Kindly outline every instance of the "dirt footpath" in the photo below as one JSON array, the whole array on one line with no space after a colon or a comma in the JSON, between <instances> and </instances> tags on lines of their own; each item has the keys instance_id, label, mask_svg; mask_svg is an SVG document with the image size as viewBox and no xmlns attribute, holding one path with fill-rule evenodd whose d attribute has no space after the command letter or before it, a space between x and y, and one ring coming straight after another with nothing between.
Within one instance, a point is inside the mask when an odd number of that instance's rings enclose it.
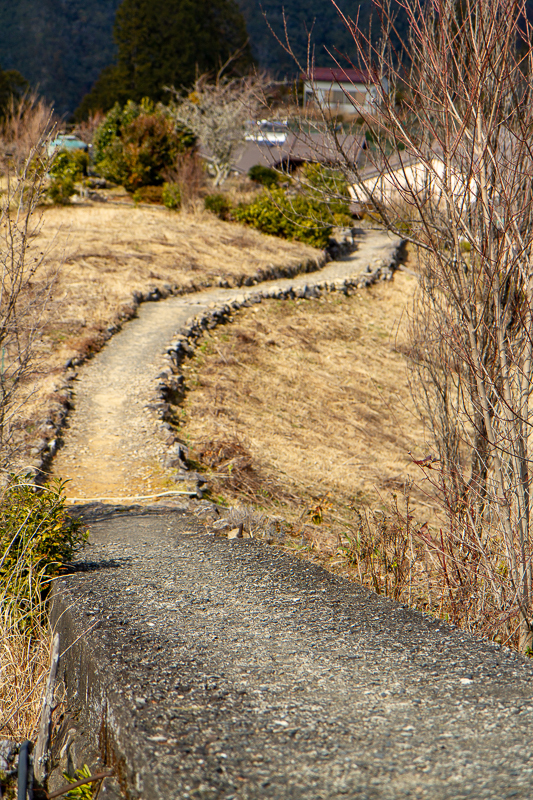
<instances>
[{"instance_id":1,"label":"dirt footpath","mask_svg":"<svg viewBox=\"0 0 533 800\"><path fill-rule=\"evenodd\" d=\"M175 489L171 472L163 468L164 443L159 422L148 407L153 401L153 388L163 364L162 358L167 345L186 320L208 309L211 303L229 303L237 294L236 289L218 289L141 304L136 318L127 323L92 360L81 368L75 385L74 408L63 436L64 444L54 459L53 468L55 474L70 481L68 492L70 497L80 499L114 498L119 499L148 495ZM383 257L391 257L400 244L385 232L368 230L362 233L359 249L345 260L332 262L322 270L293 278L262 283L259 288L266 291L271 286L296 289L325 281L334 281L364 273ZM259 287L237 290L240 295L253 294Z\"/></svg>"}]
</instances>

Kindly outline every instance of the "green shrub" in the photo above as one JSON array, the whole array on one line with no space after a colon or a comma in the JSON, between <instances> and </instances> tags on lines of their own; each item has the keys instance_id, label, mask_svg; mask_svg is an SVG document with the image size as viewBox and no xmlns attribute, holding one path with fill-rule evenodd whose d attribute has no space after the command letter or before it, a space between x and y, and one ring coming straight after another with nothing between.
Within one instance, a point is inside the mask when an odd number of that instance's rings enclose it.
<instances>
[{"instance_id":1,"label":"green shrub","mask_svg":"<svg viewBox=\"0 0 533 800\"><path fill-rule=\"evenodd\" d=\"M248 170L248 175L252 181L259 184L267 187L271 187L277 185L279 181L279 175L274 169L258 164L253 166Z\"/></svg>"},{"instance_id":2,"label":"green shrub","mask_svg":"<svg viewBox=\"0 0 533 800\"><path fill-rule=\"evenodd\" d=\"M132 196L134 201L137 203L163 204L163 187L159 186L144 185L136 189Z\"/></svg>"},{"instance_id":3,"label":"green shrub","mask_svg":"<svg viewBox=\"0 0 533 800\"><path fill-rule=\"evenodd\" d=\"M32 625L32 608L42 609L42 600L49 587L50 579L59 574L63 567L85 543L87 535L82 529L81 523L68 517L65 507L65 483L57 480L37 492L29 476L24 478L14 477L0 499L0 605L4 608L10 606L17 610L26 627Z\"/></svg>"},{"instance_id":4,"label":"green shrub","mask_svg":"<svg viewBox=\"0 0 533 800\"><path fill-rule=\"evenodd\" d=\"M180 186L176 183L165 182L163 185L162 194L162 200L164 205L169 209L178 210L181 206L181 191Z\"/></svg>"},{"instance_id":5,"label":"green shrub","mask_svg":"<svg viewBox=\"0 0 533 800\"><path fill-rule=\"evenodd\" d=\"M233 212L234 218L238 221L252 226L268 234L304 242L316 247L323 248L327 246L335 220L327 204L313 197L305 195L297 195L289 197L283 189L273 189L270 193L261 195L249 204L240 204Z\"/></svg>"},{"instance_id":6,"label":"green shrub","mask_svg":"<svg viewBox=\"0 0 533 800\"><path fill-rule=\"evenodd\" d=\"M229 219L233 210L230 202L225 195L218 193L206 195L204 201L205 209L213 213L223 220Z\"/></svg>"},{"instance_id":7,"label":"green shrub","mask_svg":"<svg viewBox=\"0 0 533 800\"><path fill-rule=\"evenodd\" d=\"M340 171L315 163L305 164L302 171L304 180L307 184L306 194L324 204L324 197L331 196L335 198L327 201L327 207L334 225L343 226L349 226L353 223L349 208L350 198L347 181Z\"/></svg>"},{"instance_id":8,"label":"green shrub","mask_svg":"<svg viewBox=\"0 0 533 800\"><path fill-rule=\"evenodd\" d=\"M133 191L142 186L163 184L165 171L172 168L178 155L194 146L195 140L191 133L173 121L163 106L156 106L150 101L146 99L139 104L129 100L124 107L117 103L109 112L95 133L93 146L95 167L96 171L107 179L124 186L128 191Z\"/></svg>"},{"instance_id":9,"label":"green shrub","mask_svg":"<svg viewBox=\"0 0 533 800\"><path fill-rule=\"evenodd\" d=\"M89 162L89 158L87 153L81 150L75 151L59 151L54 158L49 172L50 182L47 188L47 196L55 203L62 204L66 204L70 202L70 197L76 192L75 183L87 176L87 170Z\"/></svg>"}]
</instances>

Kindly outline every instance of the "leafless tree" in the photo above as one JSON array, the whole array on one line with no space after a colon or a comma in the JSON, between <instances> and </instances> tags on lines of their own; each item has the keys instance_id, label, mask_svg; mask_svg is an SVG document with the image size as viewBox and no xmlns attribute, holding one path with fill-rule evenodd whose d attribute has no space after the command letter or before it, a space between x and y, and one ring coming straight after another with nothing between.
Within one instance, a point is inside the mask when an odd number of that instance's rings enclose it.
<instances>
[{"instance_id":1,"label":"leafless tree","mask_svg":"<svg viewBox=\"0 0 533 800\"><path fill-rule=\"evenodd\" d=\"M32 381L36 364L36 346L42 330L43 316L54 278L39 273L43 258L43 253L34 254L29 245L39 225L35 212L43 197L48 167L46 143L50 120L43 117L43 124L33 146L29 141L29 133L14 140L18 146L11 158L5 156L1 178L3 192L0 197L0 469L5 470L12 466L17 444L15 433L21 407L33 392ZM23 143L26 148L25 159L21 157Z\"/></svg>"},{"instance_id":2,"label":"leafless tree","mask_svg":"<svg viewBox=\"0 0 533 800\"><path fill-rule=\"evenodd\" d=\"M531 481L532 477L533 275L533 29L527 18L525 0L399 0L395 4L407 18L410 39L394 49L395 17L389 0L375 0L375 19L379 20L382 36L372 37L353 20L344 18L354 40L354 56L350 61L333 53L338 67L355 66L365 71L376 101L374 106L361 105L349 88L345 91L369 143L364 165L343 148L343 135L330 124L331 113L315 95L322 126L330 138L330 159L351 183L354 199L389 229L417 245L421 258L418 300L413 319L412 362L420 378L418 392L432 424L440 460L421 464L444 498L448 521L445 534L425 537L447 575L448 589L457 604L470 602L471 591L478 591L479 626L484 615L491 615L492 632L514 641L524 653L532 649L533 614ZM312 78L312 59L300 68Z\"/></svg>"},{"instance_id":3,"label":"leafless tree","mask_svg":"<svg viewBox=\"0 0 533 800\"><path fill-rule=\"evenodd\" d=\"M260 108L264 106L263 93L265 86L265 80L261 75L227 80L223 75L224 66L218 73L214 82L210 82L207 75L200 77L195 83L193 91L184 98L173 88L175 100L170 107L170 112L174 119L191 130L197 138L205 156L213 171L215 187L221 185L227 178L235 161L235 155L245 140L245 134L250 121L256 118Z\"/></svg>"}]
</instances>

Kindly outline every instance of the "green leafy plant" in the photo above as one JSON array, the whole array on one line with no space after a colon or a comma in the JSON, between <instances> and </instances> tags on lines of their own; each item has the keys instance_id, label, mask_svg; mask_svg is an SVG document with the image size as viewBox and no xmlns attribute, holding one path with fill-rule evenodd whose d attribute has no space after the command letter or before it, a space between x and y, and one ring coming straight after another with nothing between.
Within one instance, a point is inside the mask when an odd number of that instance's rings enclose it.
<instances>
[{"instance_id":1,"label":"green leafy plant","mask_svg":"<svg viewBox=\"0 0 533 800\"><path fill-rule=\"evenodd\" d=\"M64 566L85 543L87 535L80 522L69 517L65 507L65 483L57 479L48 486L41 488L35 486L29 475L23 477L12 476L10 484L6 487L0 501L0 604L4 610L8 606L19 616L20 624L26 628L33 624L34 612L40 616L43 610L42 603L48 591L51 579L59 574Z\"/></svg>"},{"instance_id":2,"label":"green leafy plant","mask_svg":"<svg viewBox=\"0 0 533 800\"><path fill-rule=\"evenodd\" d=\"M276 186L279 182L279 174L273 169L260 164L256 164L249 169L248 175L252 181L259 184L268 187Z\"/></svg>"},{"instance_id":3,"label":"green leafy plant","mask_svg":"<svg viewBox=\"0 0 533 800\"><path fill-rule=\"evenodd\" d=\"M335 220L327 204L315 197L299 194L290 197L283 189L278 189L262 194L249 204L240 204L234 211L234 218L238 221L252 226L268 234L301 241L316 247L323 248L327 246Z\"/></svg>"},{"instance_id":4,"label":"green leafy plant","mask_svg":"<svg viewBox=\"0 0 533 800\"><path fill-rule=\"evenodd\" d=\"M323 203L327 200L327 207L335 225L348 226L352 224L352 219L349 208L350 197L347 182L341 171L316 163L309 163L304 166L302 170L303 183L305 187L305 194Z\"/></svg>"},{"instance_id":5,"label":"green leafy plant","mask_svg":"<svg viewBox=\"0 0 533 800\"><path fill-rule=\"evenodd\" d=\"M162 196L162 200L164 205L168 208L174 210L178 210L181 206L182 199L180 186L176 183L168 182L163 183Z\"/></svg>"},{"instance_id":6,"label":"green leafy plant","mask_svg":"<svg viewBox=\"0 0 533 800\"><path fill-rule=\"evenodd\" d=\"M94 153L95 169L105 178L122 185L129 191L134 191L142 186L161 185L164 181L165 171L172 168L179 154L193 147L195 143L194 136L181 125L172 119L163 106L156 106L145 98L141 103L128 102L123 106L115 104L95 133L94 140Z\"/></svg>"},{"instance_id":7,"label":"green leafy plant","mask_svg":"<svg viewBox=\"0 0 533 800\"><path fill-rule=\"evenodd\" d=\"M65 796L69 800L93 800L94 794L92 783L88 783L69 790ZM91 776L91 771L86 763L82 768L76 770L74 778L70 776L65 771L62 776L70 783L75 783L81 780L89 779Z\"/></svg>"},{"instance_id":8,"label":"green leafy plant","mask_svg":"<svg viewBox=\"0 0 533 800\"><path fill-rule=\"evenodd\" d=\"M50 181L47 190L47 196L55 203L62 204L66 204L70 202L70 198L76 191L75 184L87 176L87 170L89 163L89 158L87 153L81 150L71 152L59 151L55 156L49 171Z\"/></svg>"},{"instance_id":9,"label":"green leafy plant","mask_svg":"<svg viewBox=\"0 0 533 800\"><path fill-rule=\"evenodd\" d=\"M213 213L223 220L227 220L230 218L232 210L232 205L226 196L219 193L207 195L204 199L204 203L205 209Z\"/></svg>"}]
</instances>

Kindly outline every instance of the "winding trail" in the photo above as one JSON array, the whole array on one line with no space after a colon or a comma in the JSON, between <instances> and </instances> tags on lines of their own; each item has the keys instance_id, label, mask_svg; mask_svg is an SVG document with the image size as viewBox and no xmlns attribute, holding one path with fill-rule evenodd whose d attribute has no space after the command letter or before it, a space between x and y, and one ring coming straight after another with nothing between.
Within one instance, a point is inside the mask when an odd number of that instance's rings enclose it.
<instances>
[{"instance_id":1,"label":"winding trail","mask_svg":"<svg viewBox=\"0 0 533 800\"><path fill-rule=\"evenodd\" d=\"M198 516L185 507L132 507L90 504L74 509L91 528L90 545L81 553L78 569L54 582L51 623L60 640L59 676L65 688L64 715L55 746L61 757L48 785L49 792L65 782L61 771L69 766L114 769L100 793L102 800L351 800L526 800L532 796L531 722L533 707L533 666L530 660L408 608L253 539L226 539L208 535ZM71 494L82 497L145 495L166 489L172 475L161 466L165 448L161 423L149 409L164 353L178 328L210 306L259 293L257 286L244 293L222 290L146 304L91 362L80 370L73 413L55 464L56 473L72 480ZM392 257L398 245L383 233L367 232L357 253L316 273L270 285L270 296L276 296L275 287L296 290L353 277Z\"/></svg>"},{"instance_id":2,"label":"winding trail","mask_svg":"<svg viewBox=\"0 0 533 800\"><path fill-rule=\"evenodd\" d=\"M177 488L172 478L173 471L163 466L166 448L161 422L149 407L153 402L154 386L164 365L163 359L165 348L178 330L188 319L204 312L213 304L229 303L237 297L248 296L277 287L296 291L319 284L353 278L372 270L385 259L393 260L399 241L383 231L365 230L360 233L358 250L342 260L331 262L321 270L292 278L267 282L244 289L220 289L145 303L140 306L137 317L128 322L91 361L80 368L74 389L74 409L69 416L62 438L64 443L54 459L53 473L70 481L68 495L75 500L103 498L123 499L156 494Z\"/></svg>"}]
</instances>

